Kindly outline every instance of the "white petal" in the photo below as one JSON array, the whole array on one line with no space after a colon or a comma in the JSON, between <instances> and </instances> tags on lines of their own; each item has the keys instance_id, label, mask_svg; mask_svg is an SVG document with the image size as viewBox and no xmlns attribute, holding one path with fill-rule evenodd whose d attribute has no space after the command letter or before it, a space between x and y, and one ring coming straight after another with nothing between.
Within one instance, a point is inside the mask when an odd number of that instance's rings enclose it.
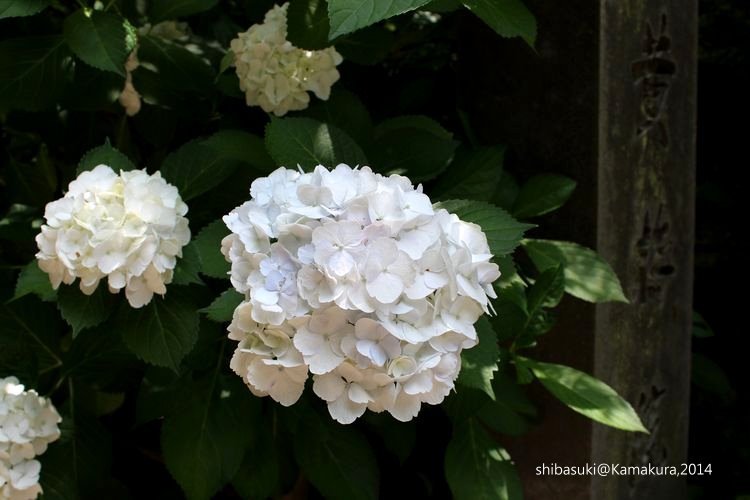
<instances>
[{"instance_id":1,"label":"white petal","mask_svg":"<svg viewBox=\"0 0 750 500\"><path fill-rule=\"evenodd\" d=\"M346 382L336 373L329 373L321 375L314 375L313 391L322 399L329 402L335 400L341 396L346 388Z\"/></svg>"},{"instance_id":2,"label":"white petal","mask_svg":"<svg viewBox=\"0 0 750 500\"><path fill-rule=\"evenodd\" d=\"M338 422L342 424L349 424L353 422L358 418L363 415L367 407L366 404L352 402L348 398L346 394L344 394L336 400L328 404L328 409L331 416Z\"/></svg>"}]
</instances>

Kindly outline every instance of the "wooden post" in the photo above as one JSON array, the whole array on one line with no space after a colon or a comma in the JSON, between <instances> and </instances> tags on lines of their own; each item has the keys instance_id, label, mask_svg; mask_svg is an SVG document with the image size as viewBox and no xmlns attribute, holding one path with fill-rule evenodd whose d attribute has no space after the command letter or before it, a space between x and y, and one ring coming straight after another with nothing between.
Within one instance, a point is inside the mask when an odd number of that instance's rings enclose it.
<instances>
[{"instance_id":1,"label":"wooden post","mask_svg":"<svg viewBox=\"0 0 750 500\"><path fill-rule=\"evenodd\" d=\"M572 0L568 2L526 0L540 23L536 53L517 41L502 40L472 23L467 26L461 58L467 78L462 82L472 99L464 106L486 143L506 141L516 154L508 162L521 177L547 171L567 174L579 182L573 200L560 212L543 220L543 237L569 239L596 248L616 270L631 304L593 306L565 298L557 327L540 341L537 358L572 365L606 381L634 405L651 434L631 434L594 424L562 406L537 387L532 393L542 409L543 423L526 436L506 443L518 463L527 499L572 498L610 499L685 498L684 480L671 477L635 476L584 477L536 476L535 467L544 463L581 466L590 463L677 465L686 459L687 447L694 209L697 42L697 0Z\"/></svg>"}]
</instances>

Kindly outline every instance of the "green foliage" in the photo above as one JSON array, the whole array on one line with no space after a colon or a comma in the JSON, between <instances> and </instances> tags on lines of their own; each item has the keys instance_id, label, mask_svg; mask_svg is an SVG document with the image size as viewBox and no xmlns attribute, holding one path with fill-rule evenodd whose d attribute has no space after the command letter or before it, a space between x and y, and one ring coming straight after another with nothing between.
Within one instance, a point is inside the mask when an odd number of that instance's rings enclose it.
<instances>
[{"instance_id":1,"label":"green foliage","mask_svg":"<svg viewBox=\"0 0 750 500\"><path fill-rule=\"evenodd\" d=\"M328 416L322 417L313 414L306 417L295 441L295 455L302 469L324 497L334 500L373 500L378 498L379 482L379 473L376 459L363 435L353 428L342 426L332 421Z\"/></svg>"},{"instance_id":2,"label":"green foliage","mask_svg":"<svg viewBox=\"0 0 750 500\"><path fill-rule=\"evenodd\" d=\"M50 4L49 0L0 0L0 19L12 17L19 17L30 16L38 13L44 9Z\"/></svg>"},{"instance_id":3,"label":"green foliage","mask_svg":"<svg viewBox=\"0 0 750 500\"><path fill-rule=\"evenodd\" d=\"M544 307L549 308L557 306L563 296L565 283L564 274L564 269L562 265L559 265L555 268L550 268L544 271L529 289L526 294L527 300L527 313L532 316Z\"/></svg>"},{"instance_id":4,"label":"green foliage","mask_svg":"<svg viewBox=\"0 0 750 500\"><path fill-rule=\"evenodd\" d=\"M62 433L60 440L40 457L44 472L41 476L41 483L45 493L45 498L52 498L56 500L67 500L73 498L96 498L104 492L103 483L109 476L109 472L112 462L112 437L100 422L92 416L67 414L60 425ZM73 385L71 381L70 392L74 394ZM77 404L74 400L71 404Z\"/></svg>"},{"instance_id":5,"label":"green foliage","mask_svg":"<svg viewBox=\"0 0 750 500\"><path fill-rule=\"evenodd\" d=\"M477 388L485 392L490 398L495 399L495 394L491 384L494 373L497 369L499 354L499 349L496 335L487 317L483 317L475 324L479 343L476 347L462 351L462 368L457 383L464 386Z\"/></svg>"},{"instance_id":6,"label":"green foliage","mask_svg":"<svg viewBox=\"0 0 750 500\"><path fill-rule=\"evenodd\" d=\"M221 323L228 322L232 320L234 310L240 305L244 297L233 289L228 289L220 295L208 306L199 311L206 314L209 319Z\"/></svg>"},{"instance_id":7,"label":"green foliage","mask_svg":"<svg viewBox=\"0 0 750 500\"><path fill-rule=\"evenodd\" d=\"M77 56L86 63L96 68L117 73L125 76L125 62L136 45L136 37L134 28L124 19L120 16L111 12L87 11L81 9L72 14L65 20L63 33L66 43Z\"/></svg>"},{"instance_id":8,"label":"green foliage","mask_svg":"<svg viewBox=\"0 0 750 500\"><path fill-rule=\"evenodd\" d=\"M374 141L369 151L369 157L374 170L385 173L395 173L407 176L414 182L420 182L434 178L448 166L458 145L451 134L437 122L425 116L402 116L381 122L374 130Z\"/></svg>"},{"instance_id":9,"label":"green foliage","mask_svg":"<svg viewBox=\"0 0 750 500\"><path fill-rule=\"evenodd\" d=\"M287 37L294 46L308 50L319 50L330 46L328 35L330 31L330 25L328 17L328 2L324 0L292 0L289 4L287 15Z\"/></svg>"},{"instance_id":10,"label":"green foliage","mask_svg":"<svg viewBox=\"0 0 750 500\"><path fill-rule=\"evenodd\" d=\"M219 220L213 222L200 231L194 241L195 248L199 256L201 273L207 276L222 279L226 279L230 268L229 264L221 253L216 251L221 247L221 240L230 233L223 221Z\"/></svg>"},{"instance_id":11,"label":"green foliage","mask_svg":"<svg viewBox=\"0 0 750 500\"><path fill-rule=\"evenodd\" d=\"M266 150L263 140L255 135L241 130L225 129L214 134L199 143L203 146L209 148L217 156L221 157L224 161L233 160L245 165L259 174L268 174L277 167Z\"/></svg>"},{"instance_id":12,"label":"green foliage","mask_svg":"<svg viewBox=\"0 0 750 500\"><path fill-rule=\"evenodd\" d=\"M188 397L182 401L179 408L167 417L162 428L161 443L167 467L174 478L178 482L189 499L208 499L222 486L230 481L239 468L253 437L253 428L257 426L259 407L241 383L236 383L235 377L223 381L220 373L220 363L224 360L220 356L215 371L193 383L187 393Z\"/></svg>"},{"instance_id":13,"label":"green foliage","mask_svg":"<svg viewBox=\"0 0 750 500\"><path fill-rule=\"evenodd\" d=\"M445 467L446 477L454 497L458 500L498 499L507 500L520 500L522 496L520 480L507 452L493 439L489 435L476 420L470 419L464 423L454 427L454 433L448 446L445 457Z\"/></svg>"},{"instance_id":14,"label":"green foliage","mask_svg":"<svg viewBox=\"0 0 750 500\"><path fill-rule=\"evenodd\" d=\"M181 106L195 106L195 101L203 99L210 95L213 90L215 76L211 67L203 58L179 44L149 35L139 37L138 57L140 64L133 74L134 85L146 103L169 108L177 108Z\"/></svg>"},{"instance_id":15,"label":"green foliage","mask_svg":"<svg viewBox=\"0 0 750 500\"><path fill-rule=\"evenodd\" d=\"M570 368L528 360L551 327L564 291L588 301L626 300L613 270L591 250L569 242L523 238L535 226L525 221L560 208L572 195L576 182L556 174L537 175L518 186L505 136L488 137L485 130L474 130L462 79L482 77L483 67L467 74L461 43L462 30L481 28L479 19L466 13L465 6L503 37L518 36L533 46L537 22L520 0L290 0L287 33L292 44L309 51L335 45L346 61L337 68L341 76L327 101L311 95L309 106L280 118L246 105L228 46L237 33L260 21L273 1L152 0L143 7L132 1L94 2L0 1L0 24L7 35L0 43L0 281L5 294L0 302L0 377L12 374L54 401L63 416L63 436L41 457L45 498L180 497L203 499L215 497L270 498L309 492L309 496L349 500L409 496L519 499L522 491L514 463L495 435L521 436L542 418L526 396L526 385L536 378L572 409L606 424L629 430L644 430L632 408L605 384ZM311 387L290 409L253 395L229 366L237 344L226 339L226 327L244 297L229 286L230 266L221 252L222 239L230 233L221 217L248 199L250 183L282 166L307 170L342 163L410 177L440 207L482 227L502 277L493 284L498 296L475 326L479 345L461 352L461 370L454 389L439 408L424 404L417 419L405 423L371 410L351 426L334 423L319 398L307 401ZM145 168L164 177L188 204L192 239L181 251L165 295L136 310L121 293L110 294L105 277L91 296L81 293L78 280L55 291L33 257L46 203L59 198L78 174L104 164L117 172ZM693 383L726 403L734 394L723 373L710 360L695 358ZM139 113L129 117L118 100L126 80L125 62L137 46L138 67L129 75L142 101ZM697 317L696 336L707 336L710 329ZM521 244L531 261L515 251Z\"/></svg>"},{"instance_id":16,"label":"green foliage","mask_svg":"<svg viewBox=\"0 0 750 500\"><path fill-rule=\"evenodd\" d=\"M114 327L122 336L129 349L141 359L149 363L170 368L177 371L182 360L190 351L198 337L198 316L195 305L188 295L172 287L165 298L155 297L149 304L139 309L133 309L127 304L122 304L115 318Z\"/></svg>"},{"instance_id":17,"label":"green foliage","mask_svg":"<svg viewBox=\"0 0 750 500\"><path fill-rule=\"evenodd\" d=\"M488 203L475 201L461 200L447 200L439 203L440 207L459 216L462 220L479 224L486 235L490 248L495 258L509 254L520 244L526 230L535 226L519 222L504 210Z\"/></svg>"},{"instance_id":18,"label":"green foliage","mask_svg":"<svg viewBox=\"0 0 750 500\"><path fill-rule=\"evenodd\" d=\"M87 152L81 159L76 170L76 174L80 174L81 172L91 170L100 165L105 165L109 166L116 172L133 170L137 168L128 157L116 149L112 147L107 138L103 145L94 148Z\"/></svg>"},{"instance_id":19,"label":"green foliage","mask_svg":"<svg viewBox=\"0 0 750 500\"><path fill-rule=\"evenodd\" d=\"M692 384L712 395L725 404L731 402L735 397L735 392L727 374L724 369L714 361L709 358L698 353L693 353L691 363L691 380Z\"/></svg>"},{"instance_id":20,"label":"green foliage","mask_svg":"<svg viewBox=\"0 0 750 500\"><path fill-rule=\"evenodd\" d=\"M573 410L591 419L609 426L628 431L648 432L630 404L622 398L610 387L603 382L573 368L561 365L528 360L522 360L521 364L529 367L537 379L557 398Z\"/></svg>"},{"instance_id":21,"label":"green foliage","mask_svg":"<svg viewBox=\"0 0 750 500\"><path fill-rule=\"evenodd\" d=\"M167 181L177 187L183 200L187 201L215 187L232 174L238 166L238 162L230 158L217 154L215 150L201 142L191 141L168 155L161 166L160 170Z\"/></svg>"},{"instance_id":22,"label":"green foliage","mask_svg":"<svg viewBox=\"0 0 750 500\"><path fill-rule=\"evenodd\" d=\"M387 2L379 2L375 0L328 0L328 10L330 21L330 33L329 38L332 40L338 36L353 32L387 18L413 10L428 3L430 0L395 0Z\"/></svg>"},{"instance_id":23,"label":"green foliage","mask_svg":"<svg viewBox=\"0 0 750 500\"><path fill-rule=\"evenodd\" d=\"M56 292L52 287L48 275L40 269L36 260L34 260L24 267L21 271L18 278L13 299L17 299L25 296L29 294L35 294L44 301L49 301L54 300Z\"/></svg>"},{"instance_id":24,"label":"green foliage","mask_svg":"<svg viewBox=\"0 0 750 500\"><path fill-rule=\"evenodd\" d=\"M286 118L282 119L273 119L266 128L265 140L269 153L277 165L294 168L298 165L308 171L319 165L331 168L342 162L352 165L368 165L367 159L358 145L345 133L336 127L331 125L307 118Z\"/></svg>"},{"instance_id":25,"label":"green foliage","mask_svg":"<svg viewBox=\"0 0 750 500\"><path fill-rule=\"evenodd\" d=\"M505 150L503 146L477 148L476 150L459 149L445 173L438 178L434 191L436 199L469 199L489 202L498 188L503 172L502 168Z\"/></svg>"},{"instance_id":26,"label":"green foliage","mask_svg":"<svg viewBox=\"0 0 750 500\"><path fill-rule=\"evenodd\" d=\"M345 132L361 146L368 144L372 140L373 124L368 110L356 95L345 90L334 88L330 98L325 101L314 101L304 113L308 117L334 126Z\"/></svg>"},{"instance_id":27,"label":"green foliage","mask_svg":"<svg viewBox=\"0 0 750 500\"><path fill-rule=\"evenodd\" d=\"M593 251L575 243L570 242L535 239L530 239L523 242L524 248L538 269L543 271L563 264L565 277L565 291L570 294L583 300L596 303L610 301L627 302L619 280L609 265Z\"/></svg>"},{"instance_id":28,"label":"green foliage","mask_svg":"<svg viewBox=\"0 0 750 500\"><path fill-rule=\"evenodd\" d=\"M574 181L564 176L551 174L544 174L533 177L523 185L514 203L512 211L513 215L521 219L542 215L560 208L571 196L576 186Z\"/></svg>"},{"instance_id":29,"label":"green foliage","mask_svg":"<svg viewBox=\"0 0 750 500\"><path fill-rule=\"evenodd\" d=\"M80 331L86 328L98 325L107 319L112 314L116 299L106 288L102 282L92 294L88 295L82 293L76 285L62 285L58 291L58 298L57 305L64 320L71 326L74 339Z\"/></svg>"},{"instance_id":30,"label":"green foliage","mask_svg":"<svg viewBox=\"0 0 750 500\"><path fill-rule=\"evenodd\" d=\"M10 107L33 111L49 108L59 98L72 78L72 57L61 35L9 39L0 42L0 111Z\"/></svg>"},{"instance_id":31,"label":"green foliage","mask_svg":"<svg viewBox=\"0 0 750 500\"><path fill-rule=\"evenodd\" d=\"M156 23L161 21L188 16L206 11L214 7L218 2L218 0L153 0L149 2L148 14L151 21Z\"/></svg>"},{"instance_id":32,"label":"green foliage","mask_svg":"<svg viewBox=\"0 0 750 500\"><path fill-rule=\"evenodd\" d=\"M465 6L484 21L500 35L504 37L510 37L521 36L529 45L533 46L535 42L537 31L536 21L533 15L520 0L462 0Z\"/></svg>"},{"instance_id":33,"label":"green foliage","mask_svg":"<svg viewBox=\"0 0 750 500\"><path fill-rule=\"evenodd\" d=\"M712 328L699 312L693 311L693 328L692 333L693 337L698 338L706 338L713 337L715 334Z\"/></svg>"},{"instance_id":34,"label":"green foliage","mask_svg":"<svg viewBox=\"0 0 750 500\"><path fill-rule=\"evenodd\" d=\"M279 460L277 446L270 432L259 432L255 446L248 450L233 481L232 485L242 498L267 498L272 497L276 490L280 479ZM268 427L271 422L262 422L263 426Z\"/></svg>"}]
</instances>

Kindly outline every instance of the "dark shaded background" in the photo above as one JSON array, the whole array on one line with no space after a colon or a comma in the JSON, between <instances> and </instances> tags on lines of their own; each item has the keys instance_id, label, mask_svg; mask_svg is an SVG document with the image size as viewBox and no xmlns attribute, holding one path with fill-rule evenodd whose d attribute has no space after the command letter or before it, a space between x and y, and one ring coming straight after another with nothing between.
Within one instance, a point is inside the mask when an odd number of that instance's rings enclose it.
<instances>
[{"instance_id":1,"label":"dark shaded background","mask_svg":"<svg viewBox=\"0 0 750 500\"><path fill-rule=\"evenodd\" d=\"M750 108L750 3L744 0L704 0L700 2L701 15L700 38L697 186L694 309L702 315L715 334L711 337L693 339L693 379L690 422L689 461L712 465L712 476L695 477L689 481L691 498L750 498L750 433L748 429L750 398L748 387L747 333L744 284L750 279L748 268L743 262L750 250L746 236L747 164L748 127L746 123Z\"/></svg>"}]
</instances>

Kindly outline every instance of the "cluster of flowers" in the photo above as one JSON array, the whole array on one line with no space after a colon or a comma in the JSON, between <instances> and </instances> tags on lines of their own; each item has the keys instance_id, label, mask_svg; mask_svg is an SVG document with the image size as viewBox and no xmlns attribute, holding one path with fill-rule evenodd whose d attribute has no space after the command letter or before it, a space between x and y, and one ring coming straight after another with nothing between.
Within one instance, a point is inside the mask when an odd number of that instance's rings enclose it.
<instances>
[{"instance_id":1,"label":"cluster of flowers","mask_svg":"<svg viewBox=\"0 0 750 500\"><path fill-rule=\"evenodd\" d=\"M336 66L342 62L342 57L333 47L315 51L303 50L292 45L287 39L287 11L288 3L281 6L275 6L266 15L263 24L254 25L231 42L230 49L234 54L236 70L239 80L241 90L245 92L246 103L251 106L259 106L266 112L281 116L289 111L305 109L309 103L309 91L313 92L319 99L328 100L332 85L340 78Z\"/></svg>"},{"instance_id":2,"label":"cluster of flowers","mask_svg":"<svg viewBox=\"0 0 750 500\"><path fill-rule=\"evenodd\" d=\"M188 210L176 188L165 181L158 172L150 176L145 170L121 171L118 175L107 165L100 165L92 170L83 172L71 183L64 197L47 204L45 211L45 222L36 238L39 251L36 255L41 269L48 273L53 287L57 288L62 283L70 284L79 277L81 292L92 295L102 278L106 277L110 292L117 293L124 288L130 306L137 308L150 302L154 293L166 294L166 284L171 282L176 259L182 255L182 247L190 241L188 221L184 216Z\"/></svg>"},{"instance_id":3,"label":"cluster of flowers","mask_svg":"<svg viewBox=\"0 0 750 500\"><path fill-rule=\"evenodd\" d=\"M0 378L0 499L23 500L36 498L42 490L38 483L41 466L35 457L45 452L48 443L55 441L60 435L58 424L61 418L49 400L41 397L33 390L26 391L15 377Z\"/></svg>"},{"instance_id":4,"label":"cluster of flowers","mask_svg":"<svg viewBox=\"0 0 750 500\"><path fill-rule=\"evenodd\" d=\"M385 178L366 167L354 169L342 164L330 171L320 165L310 174L282 168L251 183L251 199L223 218L231 233L222 242L222 252L231 264L231 283L246 299L235 311L228 336L239 343L230 365L256 395L268 395L287 407L301 396L309 370L313 375L313 391L326 402L333 418L342 423L352 423L368 409L376 412L387 411L400 421L407 421L417 415L422 403L439 404L452 389L460 368L461 351L478 343L474 323L490 308L488 297L495 297L492 284L500 275L498 266L492 263L487 238L478 225L465 222L443 209L435 209L419 185L416 189L407 178L395 174Z\"/></svg>"}]
</instances>

